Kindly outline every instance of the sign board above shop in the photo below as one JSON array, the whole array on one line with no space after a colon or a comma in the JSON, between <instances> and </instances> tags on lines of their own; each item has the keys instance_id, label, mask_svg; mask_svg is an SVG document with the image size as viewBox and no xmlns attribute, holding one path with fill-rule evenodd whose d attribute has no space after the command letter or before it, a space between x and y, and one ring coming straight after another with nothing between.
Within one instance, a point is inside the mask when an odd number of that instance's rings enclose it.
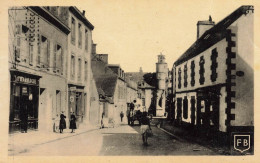
<instances>
[{"instance_id":1,"label":"sign board above shop","mask_svg":"<svg viewBox=\"0 0 260 163\"><path fill-rule=\"evenodd\" d=\"M12 75L12 82L21 83L27 84L38 85L39 84L38 79L30 77L19 75Z\"/></svg>"}]
</instances>

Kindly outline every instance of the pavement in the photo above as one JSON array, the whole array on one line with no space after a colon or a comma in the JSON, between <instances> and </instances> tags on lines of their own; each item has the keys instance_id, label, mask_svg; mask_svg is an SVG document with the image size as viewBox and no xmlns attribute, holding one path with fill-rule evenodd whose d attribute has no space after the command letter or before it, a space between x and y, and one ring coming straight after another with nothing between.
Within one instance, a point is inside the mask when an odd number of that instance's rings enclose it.
<instances>
[{"instance_id":1,"label":"pavement","mask_svg":"<svg viewBox=\"0 0 260 163\"><path fill-rule=\"evenodd\" d=\"M168 121L164 120L163 125L161 127L162 130L171 134L177 139L181 141L187 141L192 143L196 143L203 146L208 148L212 150L221 155L230 155L230 148L224 145L220 145L220 143L216 142L214 142L214 140L205 136L200 135L196 135L193 131L186 128L179 127L175 126Z\"/></svg>"},{"instance_id":2,"label":"pavement","mask_svg":"<svg viewBox=\"0 0 260 163\"><path fill-rule=\"evenodd\" d=\"M8 145L8 155L10 156L17 155L22 153L26 153L28 150L37 146L63 139L70 137L77 136L77 135L96 130L100 129L98 128L100 127L89 125L87 125L76 130L72 134L70 129L65 129L62 133L50 131L42 131L30 130L26 133L17 132L12 134L9 134Z\"/></svg>"}]
</instances>

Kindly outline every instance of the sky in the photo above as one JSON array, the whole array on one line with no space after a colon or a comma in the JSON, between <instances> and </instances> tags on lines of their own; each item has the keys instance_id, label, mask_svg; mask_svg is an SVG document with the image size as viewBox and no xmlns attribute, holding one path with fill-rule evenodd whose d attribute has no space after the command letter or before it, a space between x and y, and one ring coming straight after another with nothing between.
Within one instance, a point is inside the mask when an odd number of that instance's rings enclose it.
<instances>
[{"instance_id":1,"label":"sky","mask_svg":"<svg viewBox=\"0 0 260 163\"><path fill-rule=\"evenodd\" d=\"M109 54L108 64L119 64L125 72L137 72L141 66L144 72L155 72L155 64L157 61L157 55L161 53L165 55L168 68L171 69L173 64L196 40L197 21L202 20L208 20L209 14L216 23L223 19L243 4L249 5L253 3L253 1L246 1L229 1L199 0L188 0L184 1L178 0L162 0L158 1L154 0L111 0L105 1L97 0L93 1L89 0L79 6L75 5L81 10L85 10L87 19L93 24L95 28L92 34L93 41L97 44L97 53Z\"/></svg>"}]
</instances>

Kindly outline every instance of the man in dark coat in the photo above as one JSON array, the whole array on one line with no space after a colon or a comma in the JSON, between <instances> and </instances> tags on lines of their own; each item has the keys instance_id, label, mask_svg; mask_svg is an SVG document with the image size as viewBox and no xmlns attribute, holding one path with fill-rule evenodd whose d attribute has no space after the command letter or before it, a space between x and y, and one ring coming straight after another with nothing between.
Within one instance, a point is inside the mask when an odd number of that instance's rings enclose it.
<instances>
[{"instance_id":1,"label":"man in dark coat","mask_svg":"<svg viewBox=\"0 0 260 163\"><path fill-rule=\"evenodd\" d=\"M63 131L63 129L66 129L66 120L65 122L66 115L65 117L64 112L62 112L60 116L60 122L59 126L60 132L61 134Z\"/></svg>"},{"instance_id":2,"label":"man in dark coat","mask_svg":"<svg viewBox=\"0 0 260 163\"><path fill-rule=\"evenodd\" d=\"M76 116L74 115L74 111L71 115L70 120L70 127L69 128L73 130L71 132L72 134L77 127L76 126Z\"/></svg>"}]
</instances>

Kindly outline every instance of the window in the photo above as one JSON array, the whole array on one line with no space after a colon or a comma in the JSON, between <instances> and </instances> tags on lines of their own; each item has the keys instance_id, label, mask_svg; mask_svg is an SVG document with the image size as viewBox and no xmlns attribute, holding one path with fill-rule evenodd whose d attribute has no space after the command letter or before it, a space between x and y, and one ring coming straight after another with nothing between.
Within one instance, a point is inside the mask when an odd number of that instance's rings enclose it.
<instances>
[{"instance_id":1,"label":"window","mask_svg":"<svg viewBox=\"0 0 260 163\"><path fill-rule=\"evenodd\" d=\"M188 76L187 73L187 63L184 67L184 87L187 87L188 82L187 81Z\"/></svg>"},{"instance_id":2,"label":"window","mask_svg":"<svg viewBox=\"0 0 260 163\"><path fill-rule=\"evenodd\" d=\"M56 90L56 112L54 116L55 118L57 113L58 114L59 114L61 110L61 91L60 90Z\"/></svg>"},{"instance_id":3,"label":"window","mask_svg":"<svg viewBox=\"0 0 260 163\"><path fill-rule=\"evenodd\" d=\"M87 81L88 67L87 69L88 64L87 66L87 61L85 61L85 66L84 70L85 72L84 73L85 81Z\"/></svg>"},{"instance_id":4,"label":"window","mask_svg":"<svg viewBox=\"0 0 260 163\"><path fill-rule=\"evenodd\" d=\"M30 47L29 50L29 62L31 66L33 63L33 45L28 46Z\"/></svg>"},{"instance_id":5,"label":"window","mask_svg":"<svg viewBox=\"0 0 260 163\"><path fill-rule=\"evenodd\" d=\"M88 51L88 30L86 28L85 33L85 50Z\"/></svg>"},{"instance_id":6,"label":"window","mask_svg":"<svg viewBox=\"0 0 260 163\"><path fill-rule=\"evenodd\" d=\"M82 48L82 33L81 24L78 24L78 47L81 48Z\"/></svg>"},{"instance_id":7,"label":"window","mask_svg":"<svg viewBox=\"0 0 260 163\"><path fill-rule=\"evenodd\" d=\"M183 118L186 119L188 118L188 100L186 95L183 100Z\"/></svg>"},{"instance_id":8,"label":"window","mask_svg":"<svg viewBox=\"0 0 260 163\"><path fill-rule=\"evenodd\" d=\"M195 60L191 61L191 75L190 73L191 77L191 86L194 86L195 84L195 65L194 61Z\"/></svg>"},{"instance_id":9,"label":"window","mask_svg":"<svg viewBox=\"0 0 260 163\"><path fill-rule=\"evenodd\" d=\"M205 72L204 66L205 62L203 55L202 57L201 55L200 60L200 64L199 62L200 67L199 74L200 72L200 77L199 81L201 85L204 84L205 80L204 74Z\"/></svg>"},{"instance_id":10,"label":"window","mask_svg":"<svg viewBox=\"0 0 260 163\"><path fill-rule=\"evenodd\" d=\"M63 69L63 54L62 47L60 45L56 44L54 47L54 60L53 64L54 70L58 72L58 73L62 73Z\"/></svg>"},{"instance_id":11,"label":"window","mask_svg":"<svg viewBox=\"0 0 260 163\"><path fill-rule=\"evenodd\" d=\"M82 76L81 69L82 69L81 66L81 60L82 59L78 58L78 80L81 80L81 74Z\"/></svg>"},{"instance_id":12,"label":"window","mask_svg":"<svg viewBox=\"0 0 260 163\"><path fill-rule=\"evenodd\" d=\"M40 57L41 64L45 67L49 67L50 50L50 43L48 39L46 37L42 36L41 37L41 45L40 43L41 49L41 59Z\"/></svg>"},{"instance_id":13,"label":"window","mask_svg":"<svg viewBox=\"0 0 260 163\"><path fill-rule=\"evenodd\" d=\"M21 24L18 24L15 26L16 30L15 32L16 36L16 44L14 48L14 53L16 61L31 62L32 62L30 55L29 42L28 43L26 33L28 32L29 28Z\"/></svg>"},{"instance_id":14,"label":"window","mask_svg":"<svg viewBox=\"0 0 260 163\"><path fill-rule=\"evenodd\" d=\"M178 87L180 90L181 86L181 68L179 68L178 73Z\"/></svg>"},{"instance_id":15,"label":"window","mask_svg":"<svg viewBox=\"0 0 260 163\"><path fill-rule=\"evenodd\" d=\"M74 79L75 75L75 58L72 54L71 56L71 78Z\"/></svg>"},{"instance_id":16,"label":"window","mask_svg":"<svg viewBox=\"0 0 260 163\"><path fill-rule=\"evenodd\" d=\"M71 42L74 46L75 44L75 20L76 19L72 18L71 23Z\"/></svg>"},{"instance_id":17,"label":"window","mask_svg":"<svg viewBox=\"0 0 260 163\"><path fill-rule=\"evenodd\" d=\"M217 61L218 53L216 49L216 48L212 50L211 61L212 61L211 68L211 80L212 82L216 81L217 77L217 69L218 65Z\"/></svg>"},{"instance_id":18,"label":"window","mask_svg":"<svg viewBox=\"0 0 260 163\"><path fill-rule=\"evenodd\" d=\"M142 98L142 106L145 106L145 98Z\"/></svg>"}]
</instances>

